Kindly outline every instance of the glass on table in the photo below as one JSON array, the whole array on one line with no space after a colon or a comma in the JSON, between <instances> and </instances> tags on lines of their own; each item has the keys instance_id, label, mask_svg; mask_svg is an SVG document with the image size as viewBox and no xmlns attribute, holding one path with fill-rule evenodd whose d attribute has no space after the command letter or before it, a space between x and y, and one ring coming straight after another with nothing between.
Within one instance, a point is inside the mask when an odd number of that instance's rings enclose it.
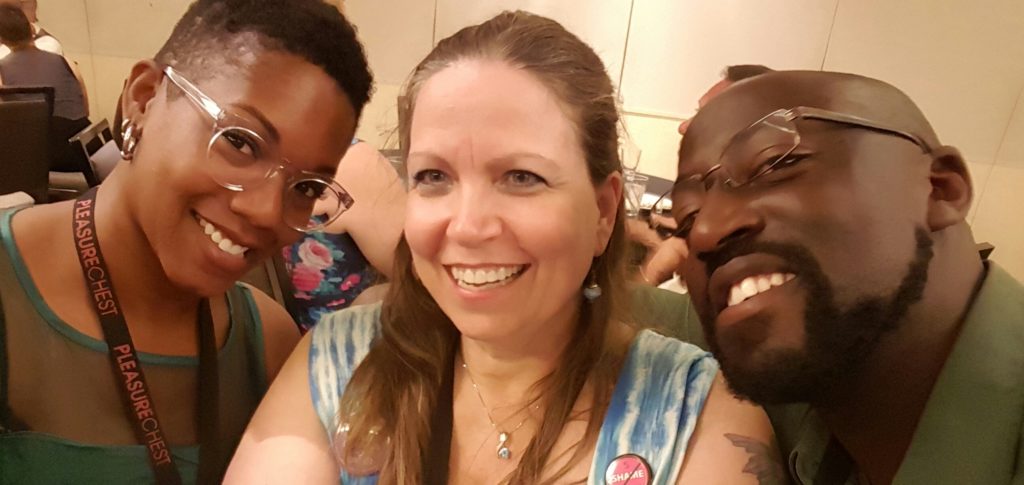
<instances>
[{"instance_id":1,"label":"glass on table","mask_svg":"<svg viewBox=\"0 0 1024 485\"><path fill-rule=\"evenodd\" d=\"M626 217L637 217L640 210L643 197L646 192L648 177L644 175L630 171L625 174L624 190Z\"/></svg>"}]
</instances>

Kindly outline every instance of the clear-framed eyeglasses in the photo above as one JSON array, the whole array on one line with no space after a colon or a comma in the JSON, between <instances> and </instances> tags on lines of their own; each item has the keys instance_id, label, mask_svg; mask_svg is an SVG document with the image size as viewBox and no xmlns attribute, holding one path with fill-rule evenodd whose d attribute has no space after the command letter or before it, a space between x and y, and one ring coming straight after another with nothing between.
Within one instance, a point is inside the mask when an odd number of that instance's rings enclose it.
<instances>
[{"instance_id":1,"label":"clear-framed eyeglasses","mask_svg":"<svg viewBox=\"0 0 1024 485\"><path fill-rule=\"evenodd\" d=\"M212 133L206 148L207 163L206 168L213 180L226 189L240 191L260 185L280 172L286 182L282 200L282 219L289 227L302 232L316 231L328 225L354 204L354 200L347 191L330 176L298 169L281 156L278 145L262 134L265 130L256 118L240 110L227 111L169 65L163 71L167 78L204 114L212 120Z\"/></svg>"},{"instance_id":2,"label":"clear-framed eyeglasses","mask_svg":"<svg viewBox=\"0 0 1024 485\"><path fill-rule=\"evenodd\" d=\"M718 163L702 174L697 174L677 180L673 189L673 205L681 209L676 231L671 236L687 238L706 195L717 179L723 186L734 189L750 185L778 182L785 178L784 169L794 166L811 154L799 150L802 137L795 121L803 119L823 121L901 138L917 145L924 154L930 154L933 149L921 136L861 117L812 107L797 107L789 109L780 109L766 115L734 135L723 151Z\"/></svg>"}]
</instances>

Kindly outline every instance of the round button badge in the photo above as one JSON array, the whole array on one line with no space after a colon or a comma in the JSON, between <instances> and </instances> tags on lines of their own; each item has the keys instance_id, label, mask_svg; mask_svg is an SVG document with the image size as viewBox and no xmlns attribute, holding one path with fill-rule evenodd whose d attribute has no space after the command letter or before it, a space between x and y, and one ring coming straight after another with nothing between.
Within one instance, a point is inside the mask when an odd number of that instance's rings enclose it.
<instances>
[{"instance_id":1,"label":"round button badge","mask_svg":"<svg viewBox=\"0 0 1024 485\"><path fill-rule=\"evenodd\" d=\"M640 456L633 454L624 454L613 459L607 468L605 474L605 485L648 485L652 483L652 472L650 467L646 461Z\"/></svg>"}]
</instances>

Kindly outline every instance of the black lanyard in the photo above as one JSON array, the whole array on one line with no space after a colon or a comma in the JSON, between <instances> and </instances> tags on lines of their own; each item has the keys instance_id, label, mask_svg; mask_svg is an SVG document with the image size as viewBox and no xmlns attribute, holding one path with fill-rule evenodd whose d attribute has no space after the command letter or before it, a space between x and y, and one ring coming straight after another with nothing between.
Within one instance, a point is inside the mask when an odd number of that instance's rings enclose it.
<instances>
[{"instance_id":1,"label":"black lanyard","mask_svg":"<svg viewBox=\"0 0 1024 485\"><path fill-rule=\"evenodd\" d=\"M158 418L141 365L112 283L109 271L101 251L95 228L96 192L94 187L74 202L72 228L78 257L94 309L100 321L108 347L110 360L126 410L132 421L137 439L145 446L157 483L161 485L176 485L182 482L163 429ZM198 430L200 445L199 483L218 482L219 461L217 457L218 397L217 352L211 313L208 300L204 298L200 303L197 315L197 330L199 334L200 350L199 355Z\"/></svg>"}]
</instances>

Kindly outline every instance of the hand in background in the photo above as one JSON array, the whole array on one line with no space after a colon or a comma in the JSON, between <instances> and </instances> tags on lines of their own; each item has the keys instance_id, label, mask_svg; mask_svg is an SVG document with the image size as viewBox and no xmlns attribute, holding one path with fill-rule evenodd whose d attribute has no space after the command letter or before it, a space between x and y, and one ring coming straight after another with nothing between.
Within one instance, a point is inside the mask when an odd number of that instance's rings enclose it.
<instances>
[{"instance_id":1,"label":"hand in background","mask_svg":"<svg viewBox=\"0 0 1024 485\"><path fill-rule=\"evenodd\" d=\"M662 241L655 230L649 226L648 221L630 218L626 220L626 233L629 240L637 243L651 250L655 250Z\"/></svg>"},{"instance_id":2,"label":"hand in background","mask_svg":"<svg viewBox=\"0 0 1024 485\"><path fill-rule=\"evenodd\" d=\"M659 244L650 251L647 258L640 268L640 275L644 283L655 286L671 278L682 266L688 255L688 247L683 239L674 237L663 240L659 240Z\"/></svg>"}]
</instances>

